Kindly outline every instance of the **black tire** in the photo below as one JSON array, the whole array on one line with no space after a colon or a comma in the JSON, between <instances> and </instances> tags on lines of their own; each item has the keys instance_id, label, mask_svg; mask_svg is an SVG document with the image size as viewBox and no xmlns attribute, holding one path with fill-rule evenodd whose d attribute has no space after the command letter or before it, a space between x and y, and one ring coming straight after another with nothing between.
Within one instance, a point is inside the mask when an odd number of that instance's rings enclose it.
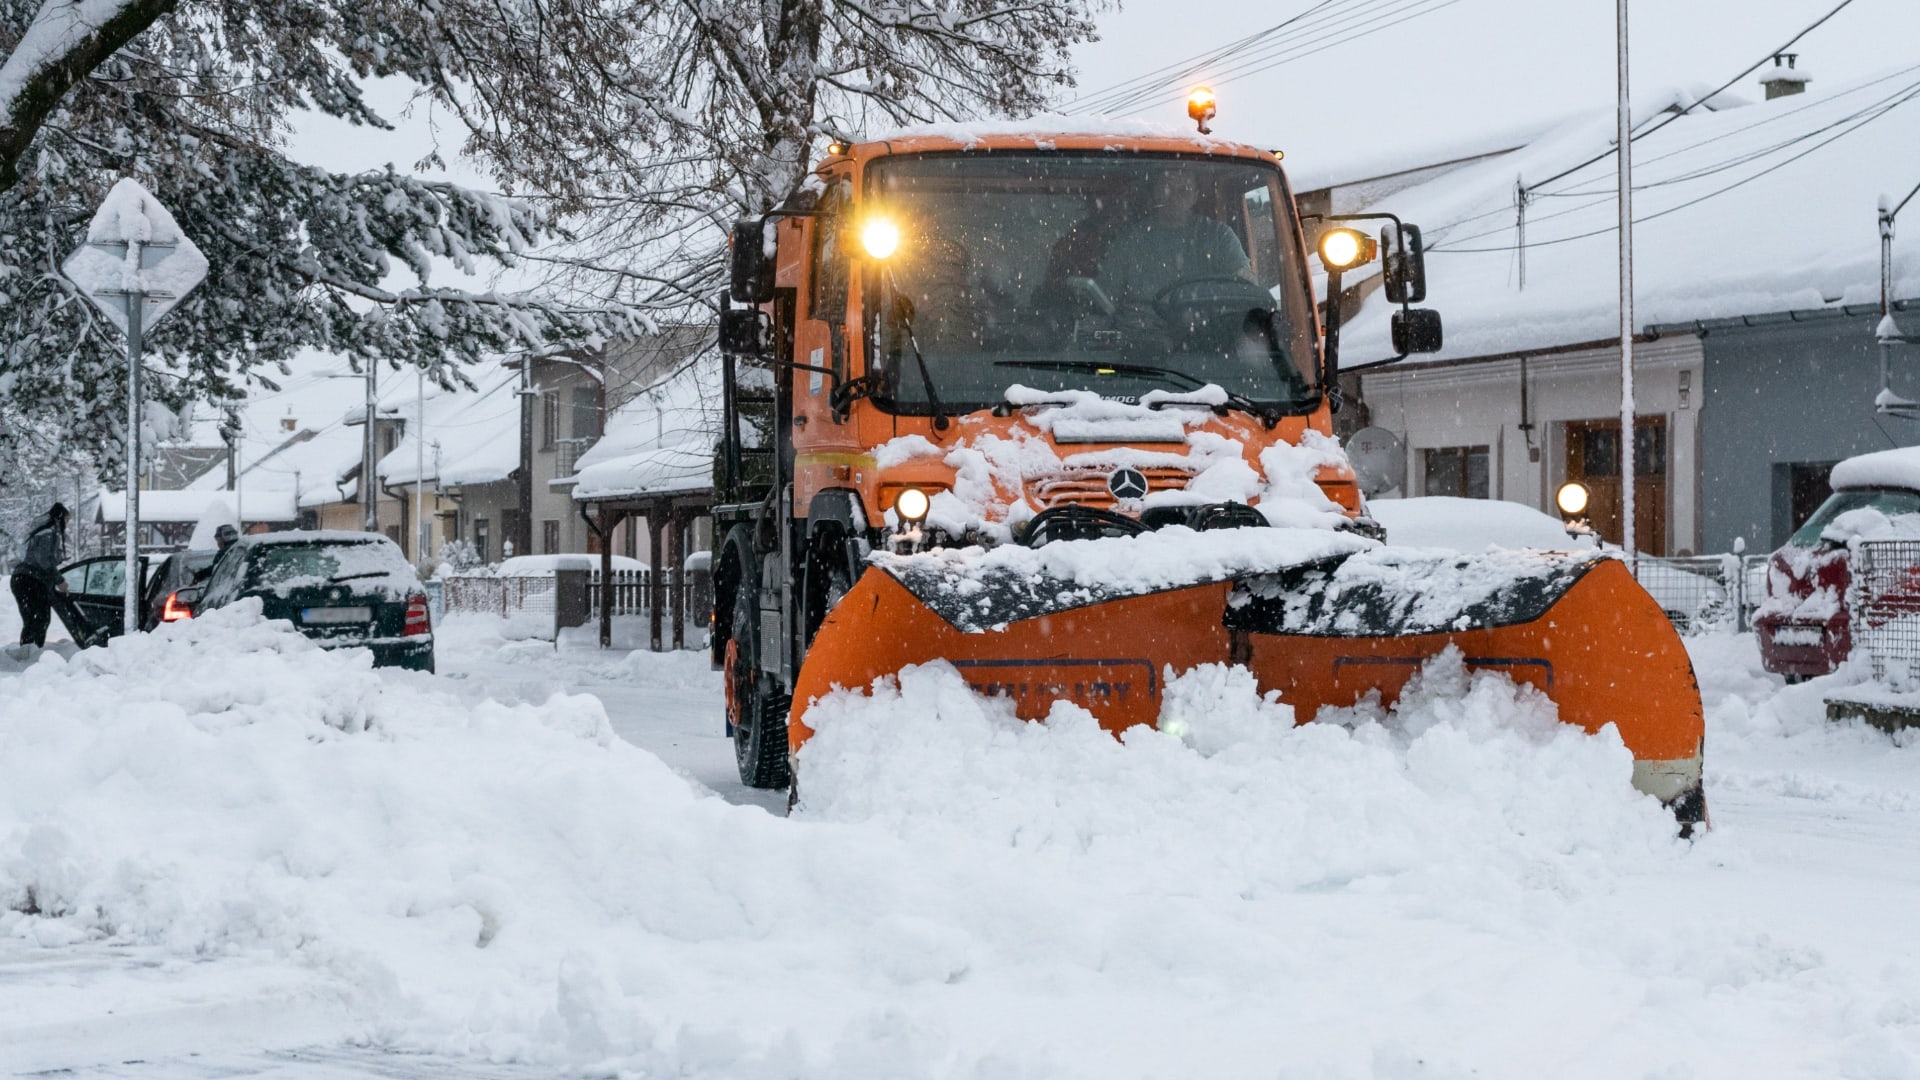
<instances>
[{"instance_id":1,"label":"black tire","mask_svg":"<svg viewBox=\"0 0 1920 1080\"><path fill-rule=\"evenodd\" d=\"M806 641L809 646L826 616L851 589L855 580L854 559L849 549L850 541L837 530L827 530L820 534L810 546L811 550L807 565L805 585L806 609Z\"/></svg>"},{"instance_id":2,"label":"black tire","mask_svg":"<svg viewBox=\"0 0 1920 1080\"><path fill-rule=\"evenodd\" d=\"M1692 839L1698 830L1708 827L1710 822L1705 791L1703 783L1683 793L1672 801L1669 807L1679 827L1679 836L1683 839Z\"/></svg>"},{"instance_id":3,"label":"black tire","mask_svg":"<svg viewBox=\"0 0 1920 1080\"><path fill-rule=\"evenodd\" d=\"M731 637L724 653L729 715L738 773L743 784L755 788L776 790L789 783L787 721L789 696L774 691L759 668L758 637L757 568L746 562L743 549L742 573L732 601Z\"/></svg>"}]
</instances>

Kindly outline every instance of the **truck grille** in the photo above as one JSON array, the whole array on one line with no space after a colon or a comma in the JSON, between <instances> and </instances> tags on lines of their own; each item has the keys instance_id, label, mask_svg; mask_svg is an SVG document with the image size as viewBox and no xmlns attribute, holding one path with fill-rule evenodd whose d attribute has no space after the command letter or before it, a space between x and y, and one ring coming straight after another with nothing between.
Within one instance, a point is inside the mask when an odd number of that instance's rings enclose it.
<instances>
[{"instance_id":1,"label":"truck grille","mask_svg":"<svg viewBox=\"0 0 1920 1080\"><path fill-rule=\"evenodd\" d=\"M1110 471L1079 471L1027 482L1031 499L1043 509L1070 504L1109 508L1116 502L1107 486ZM1140 470L1147 480L1150 493L1172 490L1183 490L1191 479L1192 474L1179 468L1151 468Z\"/></svg>"}]
</instances>

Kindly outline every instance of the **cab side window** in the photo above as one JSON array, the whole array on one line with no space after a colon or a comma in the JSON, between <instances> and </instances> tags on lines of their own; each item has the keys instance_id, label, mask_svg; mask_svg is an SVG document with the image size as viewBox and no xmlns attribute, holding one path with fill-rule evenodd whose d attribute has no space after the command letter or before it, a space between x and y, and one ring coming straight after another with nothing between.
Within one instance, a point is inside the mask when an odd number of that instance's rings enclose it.
<instances>
[{"instance_id":1,"label":"cab side window","mask_svg":"<svg viewBox=\"0 0 1920 1080\"><path fill-rule=\"evenodd\" d=\"M848 213L851 201L851 182L844 179L834 182L820 202L820 214L813 221L813 267L809 314L811 318L832 322L842 321L846 314L850 273L850 259L845 246L852 241L852 228Z\"/></svg>"}]
</instances>

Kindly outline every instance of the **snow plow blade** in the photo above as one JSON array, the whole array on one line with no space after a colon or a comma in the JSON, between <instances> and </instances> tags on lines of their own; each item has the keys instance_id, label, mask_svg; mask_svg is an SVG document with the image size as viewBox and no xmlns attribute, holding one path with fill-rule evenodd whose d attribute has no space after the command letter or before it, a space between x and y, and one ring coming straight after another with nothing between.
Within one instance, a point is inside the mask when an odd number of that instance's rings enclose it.
<instances>
[{"instance_id":1,"label":"snow plow blade","mask_svg":"<svg viewBox=\"0 0 1920 1080\"><path fill-rule=\"evenodd\" d=\"M946 660L980 693L1011 698L1021 718L1043 719L1056 699L1070 700L1090 710L1109 731L1157 721L1165 676L1208 663L1239 663L1252 671L1262 691L1278 690L1303 722L1327 706L1351 706L1373 691L1390 704L1422 662L1454 645L1471 668L1498 670L1555 700L1561 719L1591 732L1613 723L1635 760L1634 785L1673 807L1682 822L1701 821L1702 707L1688 654L1667 618L1620 561L1593 553L1494 552L1481 555L1381 548L1328 555L1276 569L1133 593L1033 574L964 575L897 560L873 565L823 622L799 674L788 736L794 751L811 735L803 720L807 705L836 687L861 687L912 664Z\"/></svg>"}]
</instances>

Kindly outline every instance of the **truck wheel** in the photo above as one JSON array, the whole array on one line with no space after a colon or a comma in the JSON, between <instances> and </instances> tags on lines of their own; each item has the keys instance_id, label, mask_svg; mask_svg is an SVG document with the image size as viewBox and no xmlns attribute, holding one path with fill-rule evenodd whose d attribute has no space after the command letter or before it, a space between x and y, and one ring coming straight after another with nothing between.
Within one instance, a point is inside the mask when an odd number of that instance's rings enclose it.
<instances>
[{"instance_id":1,"label":"truck wheel","mask_svg":"<svg viewBox=\"0 0 1920 1080\"><path fill-rule=\"evenodd\" d=\"M759 669L757 628L760 616L754 590L758 577L746 575L736 591L733 609L733 634L725 650L728 721L732 732L739 776L745 786L774 790L788 785L787 695L770 692Z\"/></svg>"}]
</instances>

